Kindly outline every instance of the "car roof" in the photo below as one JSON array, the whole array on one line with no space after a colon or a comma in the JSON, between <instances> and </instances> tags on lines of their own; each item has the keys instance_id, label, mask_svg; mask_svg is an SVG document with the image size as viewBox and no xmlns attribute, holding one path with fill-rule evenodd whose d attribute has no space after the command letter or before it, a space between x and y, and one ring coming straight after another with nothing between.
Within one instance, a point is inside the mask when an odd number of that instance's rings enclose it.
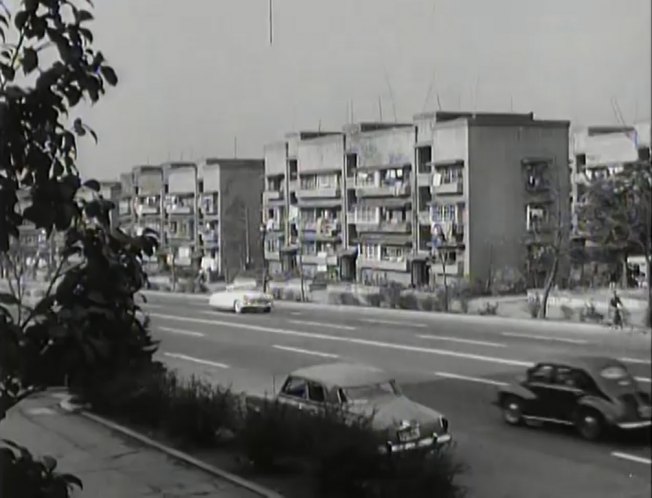
<instances>
[{"instance_id":1,"label":"car roof","mask_svg":"<svg viewBox=\"0 0 652 498\"><path fill-rule=\"evenodd\" d=\"M622 363L616 359L608 356L592 355L560 355L537 361L537 364L548 363L558 365L564 365L576 368L580 368L590 372L597 372L607 367L617 365L622 365Z\"/></svg>"},{"instance_id":2,"label":"car roof","mask_svg":"<svg viewBox=\"0 0 652 498\"><path fill-rule=\"evenodd\" d=\"M337 362L331 363L314 365L298 369L291 373L291 376L298 377L318 382L328 387L354 387L366 385L375 384L392 380L392 376L380 369L362 364Z\"/></svg>"}]
</instances>

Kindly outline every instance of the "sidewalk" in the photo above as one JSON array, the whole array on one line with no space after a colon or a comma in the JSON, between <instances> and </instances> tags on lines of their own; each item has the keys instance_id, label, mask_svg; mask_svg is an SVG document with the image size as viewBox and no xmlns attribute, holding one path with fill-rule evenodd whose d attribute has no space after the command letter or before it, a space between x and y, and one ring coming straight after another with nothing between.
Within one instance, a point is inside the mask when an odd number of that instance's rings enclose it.
<instances>
[{"instance_id":1,"label":"sidewalk","mask_svg":"<svg viewBox=\"0 0 652 498\"><path fill-rule=\"evenodd\" d=\"M172 459L161 452L125 438L96 423L81 416L65 412L59 408L60 398L56 397L56 393L49 392L28 399L11 410L8 416L0 425L0 437L10 439L26 447L36 456L49 455L57 459L59 472L76 474L83 482L84 490L76 493L76 497L110 498L173 497L236 498L255 498L260 496L248 490Z\"/></svg>"}]
</instances>

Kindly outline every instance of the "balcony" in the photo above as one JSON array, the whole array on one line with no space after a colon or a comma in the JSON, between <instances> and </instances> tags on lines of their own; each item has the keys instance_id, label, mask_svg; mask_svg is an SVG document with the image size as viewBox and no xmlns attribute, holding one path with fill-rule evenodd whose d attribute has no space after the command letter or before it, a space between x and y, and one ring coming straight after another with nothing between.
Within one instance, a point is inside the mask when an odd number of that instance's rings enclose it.
<instances>
[{"instance_id":1,"label":"balcony","mask_svg":"<svg viewBox=\"0 0 652 498\"><path fill-rule=\"evenodd\" d=\"M281 220L274 219L270 219L265 222L265 230L269 232L274 232L283 230L284 222Z\"/></svg>"},{"instance_id":2,"label":"balcony","mask_svg":"<svg viewBox=\"0 0 652 498\"><path fill-rule=\"evenodd\" d=\"M219 235L217 231L215 230L210 230L201 233L202 241L203 239L204 244L210 245L214 245L219 243Z\"/></svg>"},{"instance_id":3,"label":"balcony","mask_svg":"<svg viewBox=\"0 0 652 498\"><path fill-rule=\"evenodd\" d=\"M304 199L335 198L339 198L341 195L341 191L339 186L333 186L331 187L305 188L297 188L296 193L297 199Z\"/></svg>"},{"instance_id":4,"label":"balcony","mask_svg":"<svg viewBox=\"0 0 652 498\"><path fill-rule=\"evenodd\" d=\"M166 207L166 213L172 215L189 215L193 214L193 207L190 205L173 205Z\"/></svg>"},{"instance_id":5,"label":"balcony","mask_svg":"<svg viewBox=\"0 0 652 498\"><path fill-rule=\"evenodd\" d=\"M274 250L271 250L266 248L264 252L264 256L265 260L272 261L280 261L280 252L278 249Z\"/></svg>"},{"instance_id":6,"label":"balcony","mask_svg":"<svg viewBox=\"0 0 652 498\"><path fill-rule=\"evenodd\" d=\"M302 264L305 264L321 266L333 266L337 265L337 254L311 254L309 255L302 255L301 260Z\"/></svg>"},{"instance_id":7,"label":"balcony","mask_svg":"<svg viewBox=\"0 0 652 498\"><path fill-rule=\"evenodd\" d=\"M361 268L367 268L379 270L398 271L404 272L408 271L408 263L407 259L403 260L394 260L374 259L370 259L359 256L357 259L357 266Z\"/></svg>"},{"instance_id":8,"label":"balcony","mask_svg":"<svg viewBox=\"0 0 652 498\"><path fill-rule=\"evenodd\" d=\"M270 201L278 201L283 199L284 198L284 194L283 190L265 190L263 193L263 203L267 203Z\"/></svg>"},{"instance_id":9,"label":"balcony","mask_svg":"<svg viewBox=\"0 0 652 498\"><path fill-rule=\"evenodd\" d=\"M410 233L412 228L412 223L409 221L403 221L401 222L392 222L370 223L366 223L358 224L357 229L358 233L373 232L400 233Z\"/></svg>"},{"instance_id":10,"label":"balcony","mask_svg":"<svg viewBox=\"0 0 652 498\"><path fill-rule=\"evenodd\" d=\"M364 183L362 184L356 183L355 185L356 195L360 197L399 197L411 195L411 187L409 183L404 183L392 185L384 185Z\"/></svg>"},{"instance_id":11,"label":"balcony","mask_svg":"<svg viewBox=\"0 0 652 498\"><path fill-rule=\"evenodd\" d=\"M452 182L444 183L434 186L434 191L435 195L459 195L463 194L463 184L462 180Z\"/></svg>"},{"instance_id":12,"label":"balcony","mask_svg":"<svg viewBox=\"0 0 652 498\"><path fill-rule=\"evenodd\" d=\"M158 205L144 204L136 205L136 211L137 215L141 216L156 215L160 215L160 208Z\"/></svg>"}]
</instances>

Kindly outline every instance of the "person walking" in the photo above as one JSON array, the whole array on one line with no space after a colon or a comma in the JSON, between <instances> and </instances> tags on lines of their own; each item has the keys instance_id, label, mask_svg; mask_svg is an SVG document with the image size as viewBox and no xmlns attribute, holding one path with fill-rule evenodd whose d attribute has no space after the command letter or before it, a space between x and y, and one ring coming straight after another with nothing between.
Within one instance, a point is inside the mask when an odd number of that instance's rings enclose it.
<instances>
[{"instance_id":1,"label":"person walking","mask_svg":"<svg viewBox=\"0 0 652 498\"><path fill-rule=\"evenodd\" d=\"M614 289L612 298L610 299L609 306L610 311L613 315L612 325L616 328L623 329L623 322L622 309L623 307L622 302L618 294L616 289Z\"/></svg>"}]
</instances>

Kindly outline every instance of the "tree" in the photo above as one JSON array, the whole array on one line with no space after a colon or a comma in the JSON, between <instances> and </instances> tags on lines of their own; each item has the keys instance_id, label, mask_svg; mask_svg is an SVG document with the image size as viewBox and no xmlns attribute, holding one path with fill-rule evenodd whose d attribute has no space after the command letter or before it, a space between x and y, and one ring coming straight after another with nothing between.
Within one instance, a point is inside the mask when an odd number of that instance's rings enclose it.
<instances>
[{"instance_id":1,"label":"tree","mask_svg":"<svg viewBox=\"0 0 652 498\"><path fill-rule=\"evenodd\" d=\"M12 307L22 306L21 296L11 292L0 293L0 422L5 418L7 411L31 393L54 384L65 383L82 392L114 374L117 369L133 369L150 364L156 345L148 334L146 321L140 317L134 294L147 282L142 267L143 254L152 255L157 245L156 233L146 232L141 237L131 237L112 226L108 215L114 204L100 197L98 181L89 180L82 184L76 165L77 137L89 135L97 140L95 133L80 119L69 115L83 100L96 103L105 92L105 85L115 85L118 78L101 53L92 47L93 36L88 24L93 18L90 1L58 0L24 0L14 15L0 1L0 33L3 43L0 53L0 254L10 255L19 238L19 226L30 223L50 236L56 232L65 232L65 240L57 267L42 299L34 306L24 307L24 317L12 312ZM55 474L53 460L39 462L11 442L0 448L0 472L29 481L35 496L67 496L71 485L80 484L78 480ZM0 488L2 496L27 496L26 490L15 486L8 490ZM22 211L18 209L18 194L28 193L30 204Z\"/></svg>"},{"instance_id":2,"label":"tree","mask_svg":"<svg viewBox=\"0 0 652 498\"><path fill-rule=\"evenodd\" d=\"M579 214L580 228L590 241L602 247L619 253L625 276L627 259L630 254L642 252L646 262L648 283L648 323L650 323L652 308L651 274L650 269L652 249L652 167L649 161L628 166L620 172L606 177L592 180L583 197Z\"/></svg>"}]
</instances>

